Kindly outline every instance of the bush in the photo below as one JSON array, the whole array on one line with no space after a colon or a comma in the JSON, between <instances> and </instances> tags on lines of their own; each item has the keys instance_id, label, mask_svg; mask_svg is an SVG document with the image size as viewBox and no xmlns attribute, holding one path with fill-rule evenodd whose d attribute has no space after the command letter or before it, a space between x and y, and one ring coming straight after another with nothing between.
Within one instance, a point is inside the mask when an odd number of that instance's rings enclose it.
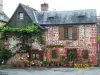
<instances>
[{"instance_id":1,"label":"bush","mask_svg":"<svg viewBox=\"0 0 100 75\"><path fill-rule=\"evenodd\" d=\"M28 60L27 59L25 63L27 64L30 64L30 61Z\"/></svg>"},{"instance_id":2,"label":"bush","mask_svg":"<svg viewBox=\"0 0 100 75\"><path fill-rule=\"evenodd\" d=\"M44 64L48 64L50 62L46 61L41 62Z\"/></svg>"},{"instance_id":3,"label":"bush","mask_svg":"<svg viewBox=\"0 0 100 75\"><path fill-rule=\"evenodd\" d=\"M13 56L12 52L9 50L5 49L1 51L0 52L0 56L3 60L7 61L9 58Z\"/></svg>"}]
</instances>

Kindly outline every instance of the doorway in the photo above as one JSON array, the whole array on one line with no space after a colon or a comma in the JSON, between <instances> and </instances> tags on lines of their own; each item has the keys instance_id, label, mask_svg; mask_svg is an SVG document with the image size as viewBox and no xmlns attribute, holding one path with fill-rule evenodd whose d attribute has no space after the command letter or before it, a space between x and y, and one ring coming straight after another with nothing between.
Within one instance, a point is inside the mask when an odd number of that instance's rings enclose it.
<instances>
[{"instance_id":1,"label":"doorway","mask_svg":"<svg viewBox=\"0 0 100 75\"><path fill-rule=\"evenodd\" d=\"M67 50L67 57L68 61L75 61L77 58L77 50L75 49L71 49Z\"/></svg>"}]
</instances>

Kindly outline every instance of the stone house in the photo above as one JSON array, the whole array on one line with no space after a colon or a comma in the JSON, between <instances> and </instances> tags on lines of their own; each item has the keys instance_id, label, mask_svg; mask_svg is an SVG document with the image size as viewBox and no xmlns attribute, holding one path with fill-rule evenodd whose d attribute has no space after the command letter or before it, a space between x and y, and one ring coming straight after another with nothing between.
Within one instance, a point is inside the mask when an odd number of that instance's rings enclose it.
<instances>
[{"instance_id":1,"label":"stone house","mask_svg":"<svg viewBox=\"0 0 100 75\"><path fill-rule=\"evenodd\" d=\"M40 50L38 49L42 46L41 45L37 43L34 45L38 44L37 45L35 50L33 46L31 57L30 55L31 59L32 60L38 59L45 60L54 60L58 59L59 56L64 56L68 57L68 55L71 51L75 53L76 53L75 58L78 59L85 59L82 56L83 51L87 51L88 52L88 56L87 60L91 60L92 63L96 65L97 65L98 60L97 47L97 25L96 10L94 9L81 10L67 11L48 11L48 7L49 7L47 3L43 3L45 4L41 4L41 11L38 11L28 6L21 4L19 4L19 5L11 18L8 23L8 26L11 27L23 27L28 24L32 23L33 21L42 27L46 30L43 35L43 37L45 40L45 46L47 50L47 53L41 52L42 47ZM10 48L11 42L11 41L7 40L9 41L5 44L9 44L7 48L14 50L16 49L11 47ZM13 42L12 44L15 45L13 44L17 45L18 40L16 40L17 42ZM11 35L9 39L13 41L16 38L11 38Z\"/></svg>"}]
</instances>

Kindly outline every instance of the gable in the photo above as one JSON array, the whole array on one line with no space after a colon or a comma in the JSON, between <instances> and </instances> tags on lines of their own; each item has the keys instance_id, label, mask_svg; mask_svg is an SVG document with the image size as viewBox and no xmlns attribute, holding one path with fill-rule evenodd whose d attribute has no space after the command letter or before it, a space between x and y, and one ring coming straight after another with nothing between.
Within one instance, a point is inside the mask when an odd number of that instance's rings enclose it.
<instances>
[{"instance_id":1,"label":"gable","mask_svg":"<svg viewBox=\"0 0 100 75\"><path fill-rule=\"evenodd\" d=\"M19 5L14 13L8 23L8 26L11 27L23 27L33 22L33 21L24 9L21 5L20 3ZM24 14L24 19L22 20L19 19L19 14L20 12Z\"/></svg>"}]
</instances>

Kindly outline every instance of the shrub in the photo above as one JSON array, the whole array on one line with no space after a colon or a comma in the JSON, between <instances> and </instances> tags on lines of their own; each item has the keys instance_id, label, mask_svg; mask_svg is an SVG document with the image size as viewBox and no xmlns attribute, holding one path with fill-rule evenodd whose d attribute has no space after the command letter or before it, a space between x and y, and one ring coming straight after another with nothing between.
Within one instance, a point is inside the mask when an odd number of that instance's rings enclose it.
<instances>
[{"instance_id":1,"label":"shrub","mask_svg":"<svg viewBox=\"0 0 100 75\"><path fill-rule=\"evenodd\" d=\"M27 64L30 64L30 61L28 60L27 59L25 63Z\"/></svg>"},{"instance_id":2,"label":"shrub","mask_svg":"<svg viewBox=\"0 0 100 75\"><path fill-rule=\"evenodd\" d=\"M46 61L41 62L44 64L48 64L50 62Z\"/></svg>"}]
</instances>

